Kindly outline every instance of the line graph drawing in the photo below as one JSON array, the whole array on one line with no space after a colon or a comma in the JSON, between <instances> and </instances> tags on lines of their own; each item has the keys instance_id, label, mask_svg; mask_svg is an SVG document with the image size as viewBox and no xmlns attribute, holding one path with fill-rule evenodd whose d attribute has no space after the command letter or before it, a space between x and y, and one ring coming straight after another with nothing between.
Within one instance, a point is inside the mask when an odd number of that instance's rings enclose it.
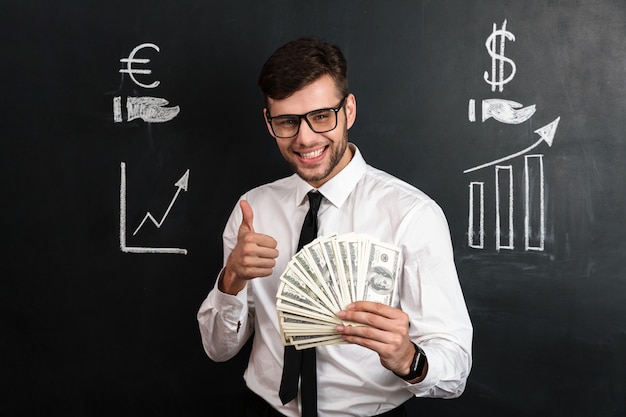
<instances>
[{"instance_id":1,"label":"line graph drawing","mask_svg":"<svg viewBox=\"0 0 626 417\"><path fill-rule=\"evenodd\" d=\"M546 142L551 148L553 140L560 118L558 116L554 121L534 131L536 133L540 136L539 140L532 145L518 152L493 161L464 170L463 173L468 173L474 171L503 162L507 160L515 158L528 152L535 148L543 142Z\"/></svg>"},{"instance_id":2,"label":"line graph drawing","mask_svg":"<svg viewBox=\"0 0 626 417\"><path fill-rule=\"evenodd\" d=\"M188 186L189 172L189 168L185 173L175 184L177 190L168 207L160 221L157 221L150 212L147 212L142 221L135 231L134 230L133 236L137 234L147 220L151 220L154 225L158 228L160 228L166 218L179 195L182 190L187 191Z\"/></svg>"},{"instance_id":3,"label":"line graph drawing","mask_svg":"<svg viewBox=\"0 0 626 417\"><path fill-rule=\"evenodd\" d=\"M136 247L127 245L127 210L126 206L127 199L126 166L125 162L121 162L120 167L120 248L122 252L129 253L163 253L182 254L186 255L188 253L187 249L182 248L164 247ZM188 187L189 173L189 168L175 184L177 190L168 207L160 221L157 221L151 213L147 212L142 221L133 234L133 236L137 234L144 224L149 219L158 229L162 225L182 190L187 191Z\"/></svg>"}]
</instances>

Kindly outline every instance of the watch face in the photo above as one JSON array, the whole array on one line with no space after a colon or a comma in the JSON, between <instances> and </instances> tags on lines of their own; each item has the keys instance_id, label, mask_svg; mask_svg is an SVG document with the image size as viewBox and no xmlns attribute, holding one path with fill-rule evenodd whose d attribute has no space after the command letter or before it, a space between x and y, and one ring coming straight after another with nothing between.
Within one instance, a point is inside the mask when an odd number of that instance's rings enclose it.
<instances>
[{"instance_id":1,"label":"watch face","mask_svg":"<svg viewBox=\"0 0 626 417\"><path fill-rule=\"evenodd\" d=\"M414 372L418 369L420 362L421 354L418 352L416 352L416 355L414 359L414 365L412 369L413 373Z\"/></svg>"},{"instance_id":2,"label":"watch face","mask_svg":"<svg viewBox=\"0 0 626 417\"><path fill-rule=\"evenodd\" d=\"M426 359L424 352L414 343L413 344L415 347L415 353L411 365L410 370L408 375L400 375L394 372L398 376L407 381L413 380L419 377L422 373L425 365Z\"/></svg>"}]
</instances>

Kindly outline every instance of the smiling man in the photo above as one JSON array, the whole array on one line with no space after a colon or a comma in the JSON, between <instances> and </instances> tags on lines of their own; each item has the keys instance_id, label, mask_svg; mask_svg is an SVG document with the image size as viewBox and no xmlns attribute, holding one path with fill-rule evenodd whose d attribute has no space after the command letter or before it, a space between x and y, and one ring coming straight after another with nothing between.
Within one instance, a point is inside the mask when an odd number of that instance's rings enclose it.
<instances>
[{"instance_id":1,"label":"smiling man","mask_svg":"<svg viewBox=\"0 0 626 417\"><path fill-rule=\"evenodd\" d=\"M472 363L471 349L473 330L457 275L447 222L440 206L417 188L367 164L357 147L348 141L348 132L356 120L356 98L349 92L346 60L338 47L318 39L302 38L281 46L265 63L260 74L259 85L265 98L264 116L269 134L273 136L281 153L294 171L294 175L255 188L242 195L223 230L224 265L197 314L204 350L213 361L225 361L236 355L250 337L254 338L248 365L244 375L251 396L243 402L242 416L360 416L405 416L404 403L413 396L455 398L463 393ZM296 376L302 368L300 384L297 379L290 396L286 377L295 353L283 345L276 301L281 275L298 249L301 227L313 201L320 201L316 216L318 236L353 233L369 235L400 249L402 262L391 305L359 300L343 307L337 314L338 320L358 325L338 325L335 330L344 343L305 349ZM305 369L312 368L313 375L305 375Z\"/></svg>"}]
</instances>

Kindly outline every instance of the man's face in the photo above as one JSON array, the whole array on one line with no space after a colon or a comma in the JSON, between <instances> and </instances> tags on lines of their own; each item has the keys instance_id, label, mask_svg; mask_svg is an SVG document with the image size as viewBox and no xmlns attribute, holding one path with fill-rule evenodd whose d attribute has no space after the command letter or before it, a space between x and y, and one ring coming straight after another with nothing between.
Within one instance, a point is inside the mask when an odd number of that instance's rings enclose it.
<instances>
[{"instance_id":1,"label":"man's face","mask_svg":"<svg viewBox=\"0 0 626 417\"><path fill-rule=\"evenodd\" d=\"M350 94L346 99L344 107L337 112L337 125L335 129L324 133L317 133L312 130L304 119L300 119L300 126L298 134L292 138L275 138L280 151L283 156L297 174L315 188L319 187L343 169L351 159L352 154L347 146L348 140L348 131L353 125L356 115L356 105L354 96ZM342 99L331 77L325 75L311 84L282 100L269 99L267 110L272 117L290 114L304 114L317 109L332 108L338 106ZM274 137L270 124L266 121L269 132Z\"/></svg>"}]
</instances>

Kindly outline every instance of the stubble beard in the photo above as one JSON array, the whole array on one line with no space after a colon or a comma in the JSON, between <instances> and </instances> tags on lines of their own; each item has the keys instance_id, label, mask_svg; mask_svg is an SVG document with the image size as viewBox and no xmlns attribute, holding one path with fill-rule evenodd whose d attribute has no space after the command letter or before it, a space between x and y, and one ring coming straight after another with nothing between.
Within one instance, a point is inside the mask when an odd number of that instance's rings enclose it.
<instances>
[{"instance_id":1,"label":"stubble beard","mask_svg":"<svg viewBox=\"0 0 626 417\"><path fill-rule=\"evenodd\" d=\"M342 159L347 149L348 140L347 135L347 128L343 134L340 147L338 148L331 148L331 153L329 162L325 169L320 173L307 174L306 170L302 170L296 163L291 163L292 169L304 180L308 182L319 182L325 180L332 172Z\"/></svg>"}]
</instances>

